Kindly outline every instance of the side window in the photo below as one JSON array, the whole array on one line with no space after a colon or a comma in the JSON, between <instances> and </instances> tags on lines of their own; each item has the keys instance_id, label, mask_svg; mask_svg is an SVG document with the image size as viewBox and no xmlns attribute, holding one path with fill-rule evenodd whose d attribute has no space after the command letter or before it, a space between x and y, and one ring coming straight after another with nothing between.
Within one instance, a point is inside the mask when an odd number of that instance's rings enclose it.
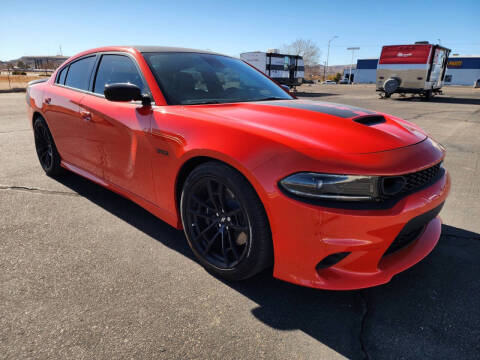
<instances>
[{"instance_id":1,"label":"side window","mask_svg":"<svg viewBox=\"0 0 480 360\"><path fill-rule=\"evenodd\" d=\"M105 85L117 83L130 83L138 86L144 94L145 90L144 85L141 77L133 61L129 57L121 55L112 55L108 54L102 56L95 80L94 88L94 92L98 94L104 94Z\"/></svg>"},{"instance_id":2,"label":"side window","mask_svg":"<svg viewBox=\"0 0 480 360\"><path fill-rule=\"evenodd\" d=\"M60 71L57 77L57 79L56 83L64 85L66 76L68 70L68 66L66 66Z\"/></svg>"},{"instance_id":3,"label":"side window","mask_svg":"<svg viewBox=\"0 0 480 360\"><path fill-rule=\"evenodd\" d=\"M88 90L88 88L91 71L95 61L95 56L91 56L74 62L70 64L68 72L66 78L65 85L71 87L83 90Z\"/></svg>"}]
</instances>

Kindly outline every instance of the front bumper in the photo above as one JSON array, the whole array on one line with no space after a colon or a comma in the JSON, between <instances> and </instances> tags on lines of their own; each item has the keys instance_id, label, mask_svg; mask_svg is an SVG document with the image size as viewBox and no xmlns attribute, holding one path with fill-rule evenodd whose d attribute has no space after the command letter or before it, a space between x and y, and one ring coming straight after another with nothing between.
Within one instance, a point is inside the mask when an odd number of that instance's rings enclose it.
<instances>
[{"instance_id":1,"label":"front bumper","mask_svg":"<svg viewBox=\"0 0 480 360\"><path fill-rule=\"evenodd\" d=\"M443 176L429 187L403 198L391 208L379 210L352 210L322 207L301 202L290 198L280 193L271 199L272 219L283 219L272 224L275 257L274 276L285 281L316 288L339 290L358 289L388 283L394 275L414 265L430 253L439 240L441 231L441 221L437 216L428 221L412 242L397 251L385 255L386 251L405 226L413 219L442 205L448 195L450 187L450 177L446 171ZM316 270L317 264L327 256L344 252L351 253L333 266Z\"/></svg>"}]
</instances>

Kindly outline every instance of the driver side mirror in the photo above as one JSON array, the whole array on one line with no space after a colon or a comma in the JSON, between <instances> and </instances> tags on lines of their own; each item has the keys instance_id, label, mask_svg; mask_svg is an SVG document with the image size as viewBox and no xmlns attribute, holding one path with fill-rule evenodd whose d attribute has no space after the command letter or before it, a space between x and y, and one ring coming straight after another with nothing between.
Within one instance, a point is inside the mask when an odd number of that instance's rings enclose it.
<instances>
[{"instance_id":1,"label":"driver side mirror","mask_svg":"<svg viewBox=\"0 0 480 360\"><path fill-rule=\"evenodd\" d=\"M140 88L136 85L129 83L115 83L105 85L104 92L105 98L110 101L118 101L123 102L130 101L134 101L141 100L143 106L151 106L151 98L147 95L141 94Z\"/></svg>"},{"instance_id":2,"label":"driver side mirror","mask_svg":"<svg viewBox=\"0 0 480 360\"><path fill-rule=\"evenodd\" d=\"M290 87L286 85L281 85L282 88L288 92L290 92Z\"/></svg>"}]
</instances>

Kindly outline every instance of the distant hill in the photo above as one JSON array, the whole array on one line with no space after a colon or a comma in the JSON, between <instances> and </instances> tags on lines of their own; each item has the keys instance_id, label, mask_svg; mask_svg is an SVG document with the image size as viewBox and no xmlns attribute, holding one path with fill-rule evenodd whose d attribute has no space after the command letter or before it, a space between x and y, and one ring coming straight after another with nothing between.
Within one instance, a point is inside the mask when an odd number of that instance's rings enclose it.
<instances>
[{"instance_id":1,"label":"distant hill","mask_svg":"<svg viewBox=\"0 0 480 360\"><path fill-rule=\"evenodd\" d=\"M17 59L11 60L10 61L0 62L1 68L13 67L17 67L20 62L24 67L30 69L55 69L68 59L68 56L57 55L55 56L23 56Z\"/></svg>"}]
</instances>

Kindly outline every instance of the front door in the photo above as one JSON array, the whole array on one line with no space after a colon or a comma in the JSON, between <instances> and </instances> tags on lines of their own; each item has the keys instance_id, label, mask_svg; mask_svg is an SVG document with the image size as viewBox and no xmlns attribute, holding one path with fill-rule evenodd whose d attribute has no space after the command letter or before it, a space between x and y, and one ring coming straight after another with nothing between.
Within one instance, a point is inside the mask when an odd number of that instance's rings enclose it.
<instances>
[{"instance_id":1,"label":"front door","mask_svg":"<svg viewBox=\"0 0 480 360\"><path fill-rule=\"evenodd\" d=\"M90 124L94 127L99 146L104 179L124 189L153 202L153 184L150 155L152 151L148 136L152 119L152 108L143 107L139 102L114 102L106 100L103 94L105 85L117 83L131 83L140 87L143 92L149 92L133 60L129 56L118 54L105 54L101 57L93 87L93 94L86 94L79 106L91 115Z\"/></svg>"}]
</instances>

